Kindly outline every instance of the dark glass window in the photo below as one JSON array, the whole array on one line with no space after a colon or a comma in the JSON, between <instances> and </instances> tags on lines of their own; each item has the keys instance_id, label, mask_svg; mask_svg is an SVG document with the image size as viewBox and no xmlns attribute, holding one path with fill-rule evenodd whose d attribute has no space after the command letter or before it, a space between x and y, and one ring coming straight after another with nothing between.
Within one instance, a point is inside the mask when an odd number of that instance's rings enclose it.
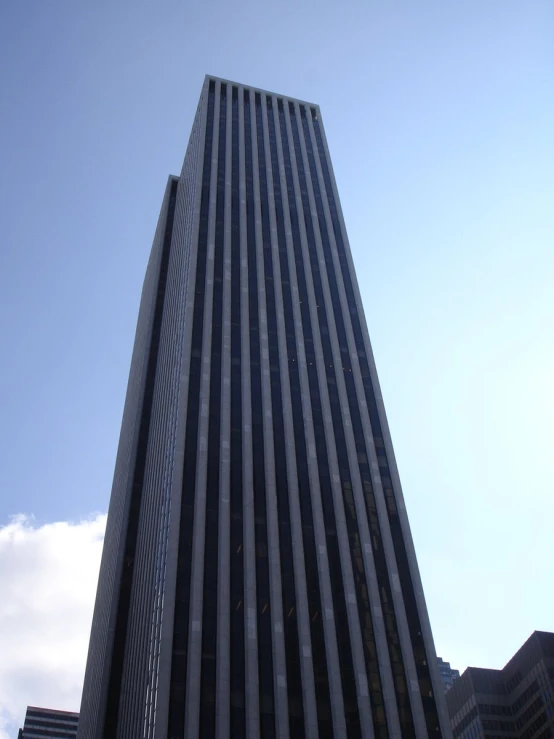
<instances>
[{"instance_id":1,"label":"dark glass window","mask_svg":"<svg viewBox=\"0 0 554 739\"><path fill-rule=\"evenodd\" d=\"M420 683L420 692L425 695L424 708L427 728L431 736L435 736L440 731L437 711L435 701L426 694L423 687L425 681L430 681L429 663L425 650L420 621L410 569L391 479L387 456L383 443L383 435L363 337L362 324L363 317L358 312L340 221L339 206L335 199L333 192L330 166L326 156L322 133L317 116L312 114L317 149L321 166L333 228L352 326L368 410L379 461L379 467L387 508L388 519L394 546L418 676ZM396 674L395 681L397 696L401 695L404 681L399 670ZM399 704L402 720L409 721L407 700ZM397 631L392 617L386 620L388 632ZM373 504L367 487L366 504L369 512ZM373 529L376 535L377 530L375 525ZM376 566L382 569L376 560Z\"/></svg>"},{"instance_id":2,"label":"dark glass window","mask_svg":"<svg viewBox=\"0 0 554 739\"><path fill-rule=\"evenodd\" d=\"M260 705L260 730L262 739L272 739L275 734L271 616L270 605L269 566L267 555L267 529L263 422L262 407L258 290L257 283L257 252L256 248L253 164L253 138L257 131L252 132L250 91L245 91L245 148L246 182L248 287L250 331L251 389L253 454L254 505L255 525L257 612L258 636L258 658Z\"/></svg>"},{"instance_id":3,"label":"dark glass window","mask_svg":"<svg viewBox=\"0 0 554 739\"><path fill-rule=\"evenodd\" d=\"M378 586L382 594L381 605L383 613L402 732L410 735L414 729L398 632L386 562L373 491L361 415L357 397L350 354L348 350L345 324L334 267L321 190L316 168L314 152L307 117L303 109L302 121L313 185L319 224L332 304L341 356L340 361L347 394L360 476L362 483L372 543ZM375 732L383 734L384 722L384 704L376 653L375 639L368 594L363 567L358 532L352 529L356 517L351 487L342 479L350 537L354 536L353 560L357 592L360 624L364 645L366 667L368 674ZM340 418L339 400L335 397L337 423Z\"/></svg>"},{"instance_id":4,"label":"dark glass window","mask_svg":"<svg viewBox=\"0 0 554 739\"><path fill-rule=\"evenodd\" d=\"M216 650L217 635L218 575L218 548L219 488L221 419L221 369L224 237L226 130L227 105L226 86L222 83L220 97L218 155L216 194L213 292L212 305L210 383L208 438L204 568L200 706L200 734L205 739L212 739L215 735Z\"/></svg>"},{"instance_id":5,"label":"dark glass window","mask_svg":"<svg viewBox=\"0 0 554 739\"><path fill-rule=\"evenodd\" d=\"M188 642L189 610L196 467L198 432L202 337L203 328L210 184L214 118L215 84L211 81L209 87L203 166L201 199L191 346L185 446L183 469L183 481L180 516L180 525L175 602L173 643L171 675L168 736L172 739L184 739L184 727L185 691Z\"/></svg>"},{"instance_id":6,"label":"dark glass window","mask_svg":"<svg viewBox=\"0 0 554 739\"><path fill-rule=\"evenodd\" d=\"M244 640L244 571L243 558L242 441L241 349L241 307L240 262L240 203L239 178L239 104L237 87L232 88L231 219L231 420L230 465L231 539L230 555L231 559L231 703L230 711L231 737L245 736L245 663Z\"/></svg>"},{"instance_id":7,"label":"dark glass window","mask_svg":"<svg viewBox=\"0 0 554 739\"><path fill-rule=\"evenodd\" d=\"M262 206L262 227L269 358L272 408L279 535L285 648L289 712L290 735L302 739L304 735L303 706L294 576L293 558L285 445L285 438L279 358L276 304L274 286L269 214L268 180L265 162L266 146L263 133L263 110L258 96L256 102L261 202ZM278 242L284 246L284 228L278 180L278 164L272 160L273 181L274 188L277 180L277 187L274 191L276 211L280 206L281 211L277 218ZM269 150L275 140L275 134L271 98L267 96L268 116Z\"/></svg>"},{"instance_id":8,"label":"dark glass window","mask_svg":"<svg viewBox=\"0 0 554 739\"><path fill-rule=\"evenodd\" d=\"M533 680L533 681L523 692L519 697L512 705L512 710L514 714L518 713L519 711L538 690L539 688L537 680ZM520 673L518 673L519 677L519 682L521 681L522 677ZM510 680L508 681L507 686L509 691Z\"/></svg>"},{"instance_id":9,"label":"dark glass window","mask_svg":"<svg viewBox=\"0 0 554 739\"><path fill-rule=\"evenodd\" d=\"M277 221L287 349L292 405L297 472L301 512L308 601L319 733L320 739L331 739L333 734L325 644L318 570L307 459L308 455L304 426L306 399L302 397L298 364L298 354L296 342L288 257L284 235L279 229L283 229L282 197L287 198L290 213L293 248L298 264L301 269L301 253L300 230L295 198L290 151L283 102L278 100L278 112L286 179L286 191L282 196L278 176L276 143L271 135L271 150L273 166Z\"/></svg>"},{"instance_id":10,"label":"dark glass window","mask_svg":"<svg viewBox=\"0 0 554 739\"><path fill-rule=\"evenodd\" d=\"M308 302L308 295L304 267L300 265L303 257L298 252L297 271L303 318L307 367L309 376L315 439L327 543L328 556L339 656L346 724L349 738L354 739L361 736L348 621L336 528L330 472L327 453L321 399L319 391L320 383L326 382L326 377L318 378ZM315 236L308 196L306 176L303 163L298 124L294 105L289 102L293 141L300 186L304 219L312 277L316 291L317 314L316 320L319 327L327 327L327 320L323 302L317 296L317 286L319 278L319 267L315 250Z\"/></svg>"},{"instance_id":11,"label":"dark glass window","mask_svg":"<svg viewBox=\"0 0 554 739\"><path fill-rule=\"evenodd\" d=\"M291 103L291 119L303 205L308 245L308 251L317 308L317 322L319 327L323 351L326 377L320 380L325 383L329 377L333 382L328 384L328 389L339 467L339 472L343 486L351 484L341 411L336 388L335 372L328 329L328 319L325 307L318 255L316 247L315 232L310 209L307 179L311 174L304 170L300 136L302 131ZM350 638L340 556L334 520L334 507L330 479L326 483L323 498L325 518L333 521L333 535L328 537L329 560L333 593L335 597L335 608L343 690L343 695L348 736L353 738L361 736L360 724ZM359 538L355 513L345 507L352 558L359 556ZM321 417L321 436L323 437L323 417ZM327 463L327 477L330 471ZM317 459L321 465L320 454ZM324 449L324 438L321 443Z\"/></svg>"},{"instance_id":12,"label":"dark glass window","mask_svg":"<svg viewBox=\"0 0 554 739\"><path fill-rule=\"evenodd\" d=\"M465 716L453 729L453 735L454 739L458 739L462 734L464 730L468 728L472 722L476 719L478 720L478 709L475 705Z\"/></svg>"},{"instance_id":13,"label":"dark glass window","mask_svg":"<svg viewBox=\"0 0 554 739\"><path fill-rule=\"evenodd\" d=\"M141 513L142 497L154 394L158 364L158 357L163 317L170 251L176 201L178 181L173 179L170 190L155 303L146 377L142 405L131 498L127 521L123 569L119 586L119 593L112 659L108 689L107 704L104 732L107 737L116 736L119 714L117 707L120 699L125 651L129 622L129 614L139 522Z\"/></svg>"}]
</instances>

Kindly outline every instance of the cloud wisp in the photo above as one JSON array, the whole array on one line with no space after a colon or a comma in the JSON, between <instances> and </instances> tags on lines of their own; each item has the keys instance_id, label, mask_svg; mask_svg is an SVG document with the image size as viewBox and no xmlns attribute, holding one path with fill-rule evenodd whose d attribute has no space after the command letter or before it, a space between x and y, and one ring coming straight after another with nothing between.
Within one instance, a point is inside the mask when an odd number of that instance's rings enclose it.
<instances>
[{"instance_id":1,"label":"cloud wisp","mask_svg":"<svg viewBox=\"0 0 554 739\"><path fill-rule=\"evenodd\" d=\"M79 522L58 522L39 525L30 517L18 515L0 529L0 739L9 739L17 725L21 725L27 704L67 710L79 710L81 691L106 520L104 513Z\"/></svg>"}]
</instances>

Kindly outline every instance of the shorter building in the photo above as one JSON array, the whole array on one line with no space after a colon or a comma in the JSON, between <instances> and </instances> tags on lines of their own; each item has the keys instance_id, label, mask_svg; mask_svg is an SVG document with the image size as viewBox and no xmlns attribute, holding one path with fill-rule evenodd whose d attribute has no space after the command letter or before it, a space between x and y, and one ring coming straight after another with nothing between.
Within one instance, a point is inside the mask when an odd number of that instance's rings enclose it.
<instances>
[{"instance_id":1,"label":"shorter building","mask_svg":"<svg viewBox=\"0 0 554 739\"><path fill-rule=\"evenodd\" d=\"M453 731L454 739L546 739L554 736L554 634L535 631L502 670L474 668L468 668L447 693L446 698Z\"/></svg>"},{"instance_id":2,"label":"shorter building","mask_svg":"<svg viewBox=\"0 0 554 739\"><path fill-rule=\"evenodd\" d=\"M29 706L26 713L24 725L19 731L18 739L76 739L79 713L70 712Z\"/></svg>"},{"instance_id":3,"label":"shorter building","mask_svg":"<svg viewBox=\"0 0 554 739\"><path fill-rule=\"evenodd\" d=\"M444 662L441 658L437 658L441 677L442 681L444 685L445 692L449 690L455 682L460 676L459 670L452 669L449 662Z\"/></svg>"}]
</instances>

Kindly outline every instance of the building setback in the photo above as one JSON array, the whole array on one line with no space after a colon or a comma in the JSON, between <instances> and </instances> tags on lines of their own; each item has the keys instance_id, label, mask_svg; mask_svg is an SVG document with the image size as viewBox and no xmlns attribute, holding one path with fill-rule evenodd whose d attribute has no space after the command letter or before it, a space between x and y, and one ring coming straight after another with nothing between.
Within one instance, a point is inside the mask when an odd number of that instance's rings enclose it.
<instances>
[{"instance_id":1,"label":"building setback","mask_svg":"<svg viewBox=\"0 0 554 739\"><path fill-rule=\"evenodd\" d=\"M79 713L28 706L23 728L19 730L18 739L75 739L77 735L77 730L79 718Z\"/></svg>"},{"instance_id":2,"label":"building setback","mask_svg":"<svg viewBox=\"0 0 554 739\"><path fill-rule=\"evenodd\" d=\"M554 736L554 634L535 631L502 670L468 668L455 683L446 697L455 739L499 739L503 737L512 737L516 739L546 739Z\"/></svg>"},{"instance_id":3,"label":"building setback","mask_svg":"<svg viewBox=\"0 0 554 739\"><path fill-rule=\"evenodd\" d=\"M450 737L450 729L432 637L389 432L319 108L312 104L207 76L203 88L180 178L169 178L145 278L111 498L83 693L79 739L254 739Z\"/></svg>"}]
</instances>

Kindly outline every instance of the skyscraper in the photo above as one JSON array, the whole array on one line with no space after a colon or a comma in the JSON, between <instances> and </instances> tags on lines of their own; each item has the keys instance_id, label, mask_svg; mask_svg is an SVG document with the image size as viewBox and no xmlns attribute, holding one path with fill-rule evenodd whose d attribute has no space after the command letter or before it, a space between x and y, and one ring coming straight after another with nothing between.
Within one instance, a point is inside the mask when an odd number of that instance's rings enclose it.
<instances>
[{"instance_id":1,"label":"skyscraper","mask_svg":"<svg viewBox=\"0 0 554 739\"><path fill-rule=\"evenodd\" d=\"M82 702L79 739L246 739L287 738L450 737L449 722L413 545L319 108L301 101L210 77L205 80L180 178L169 178L144 284L112 492Z\"/></svg>"}]
</instances>

